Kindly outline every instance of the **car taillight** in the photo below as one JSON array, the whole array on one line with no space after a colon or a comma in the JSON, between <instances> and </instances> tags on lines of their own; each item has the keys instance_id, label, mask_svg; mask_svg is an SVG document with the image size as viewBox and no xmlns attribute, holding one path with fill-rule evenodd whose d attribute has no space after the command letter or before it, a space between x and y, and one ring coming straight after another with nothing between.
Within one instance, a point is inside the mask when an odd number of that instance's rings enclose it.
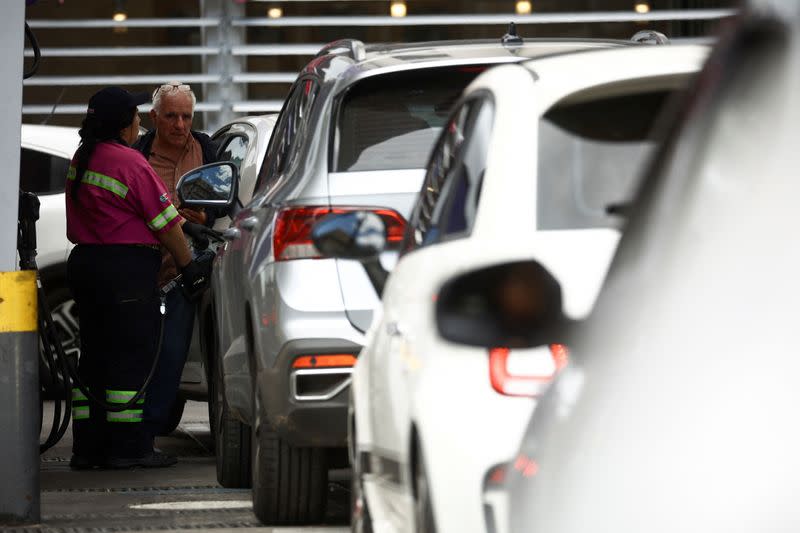
<instances>
[{"instance_id":1,"label":"car taillight","mask_svg":"<svg viewBox=\"0 0 800 533\"><path fill-rule=\"evenodd\" d=\"M517 364L514 369L510 364L511 352L508 348L492 348L489 353L490 381L493 388L498 392L504 395L534 397L540 395L558 372L568 364L568 348L561 344L553 344L539 350L547 350L551 358L551 363L544 369L535 367L543 366L535 362L536 353L518 353L519 360L534 359L533 365Z\"/></svg>"},{"instance_id":2,"label":"car taillight","mask_svg":"<svg viewBox=\"0 0 800 533\"><path fill-rule=\"evenodd\" d=\"M318 259L323 257L316 248L311 239L311 231L316 221L325 216L332 213L342 213L360 210L368 210L380 216L386 224L387 236L387 250L398 249L402 241L405 230L406 220L398 213L390 209L354 207L288 207L280 210L277 215L273 235L273 248L275 261L283 261L297 259Z\"/></svg>"},{"instance_id":3,"label":"car taillight","mask_svg":"<svg viewBox=\"0 0 800 533\"><path fill-rule=\"evenodd\" d=\"M293 361L292 368L305 368L309 369L320 368L343 367L351 367L355 365L356 361L356 357L351 354L326 354L322 355L307 355L299 356Z\"/></svg>"},{"instance_id":4,"label":"car taillight","mask_svg":"<svg viewBox=\"0 0 800 533\"><path fill-rule=\"evenodd\" d=\"M507 475L507 464L503 463L492 467L487 473L484 479L484 490L500 488L504 486Z\"/></svg>"},{"instance_id":5,"label":"car taillight","mask_svg":"<svg viewBox=\"0 0 800 533\"><path fill-rule=\"evenodd\" d=\"M523 453L520 453L515 460L513 464L513 469L518 472L524 477L528 478L533 477L539 472L539 466L538 462Z\"/></svg>"}]
</instances>

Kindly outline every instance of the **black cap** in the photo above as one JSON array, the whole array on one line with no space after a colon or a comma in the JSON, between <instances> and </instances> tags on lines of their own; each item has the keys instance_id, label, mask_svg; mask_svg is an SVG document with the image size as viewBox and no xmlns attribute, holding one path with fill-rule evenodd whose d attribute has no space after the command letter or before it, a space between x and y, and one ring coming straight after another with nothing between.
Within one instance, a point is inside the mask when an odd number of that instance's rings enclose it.
<instances>
[{"instance_id":1,"label":"black cap","mask_svg":"<svg viewBox=\"0 0 800 533\"><path fill-rule=\"evenodd\" d=\"M117 123L124 127L130 124L131 117L130 110L140 105L150 101L150 96L146 93L138 93L134 94L120 87L107 87L97 92L90 98L87 111L87 115L95 117L102 122Z\"/></svg>"}]
</instances>

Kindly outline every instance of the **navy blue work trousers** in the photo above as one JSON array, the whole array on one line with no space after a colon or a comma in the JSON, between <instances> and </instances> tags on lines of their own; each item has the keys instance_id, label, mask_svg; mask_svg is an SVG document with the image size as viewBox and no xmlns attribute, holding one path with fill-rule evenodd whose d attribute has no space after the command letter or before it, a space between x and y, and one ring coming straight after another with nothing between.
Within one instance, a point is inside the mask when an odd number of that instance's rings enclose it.
<instances>
[{"instance_id":1,"label":"navy blue work trousers","mask_svg":"<svg viewBox=\"0 0 800 533\"><path fill-rule=\"evenodd\" d=\"M126 404L142 388L154 360L160 326L159 300L157 292L157 279L162 257L158 249L140 245L79 245L70 252L67 268L68 282L77 305L81 331L81 353L78 370L81 379L95 397L111 404ZM72 389L73 454L90 459L139 458L152 452L152 440L143 424L143 399L122 412L108 411L90 401L79 388Z\"/></svg>"}]
</instances>

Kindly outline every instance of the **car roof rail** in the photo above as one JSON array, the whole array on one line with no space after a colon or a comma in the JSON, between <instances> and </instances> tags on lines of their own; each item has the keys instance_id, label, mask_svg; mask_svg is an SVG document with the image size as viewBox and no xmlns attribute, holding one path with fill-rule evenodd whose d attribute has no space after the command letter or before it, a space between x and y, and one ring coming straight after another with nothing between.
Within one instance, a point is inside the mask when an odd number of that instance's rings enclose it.
<instances>
[{"instance_id":1,"label":"car roof rail","mask_svg":"<svg viewBox=\"0 0 800 533\"><path fill-rule=\"evenodd\" d=\"M636 43L642 44L663 45L671 44L669 38L663 33L653 30L641 30L632 36L630 40Z\"/></svg>"},{"instance_id":2,"label":"car roof rail","mask_svg":"<svg viewBox=\"0 0 800 533\"><path fill-rule=\"evenodd\" d=\"M362 41L355 39L341 39L329 43L323 46L317 53L315 57L319 58L326 55L332 55L348 57L356 61L363 61L366 57L365 45Z\"/></svg>"}]
</instances>

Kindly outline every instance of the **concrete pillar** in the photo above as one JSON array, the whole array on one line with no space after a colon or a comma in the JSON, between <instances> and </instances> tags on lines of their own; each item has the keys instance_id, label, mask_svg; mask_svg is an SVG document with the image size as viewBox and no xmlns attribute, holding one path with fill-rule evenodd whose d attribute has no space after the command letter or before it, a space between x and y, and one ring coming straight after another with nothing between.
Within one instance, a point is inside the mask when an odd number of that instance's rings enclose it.
<instances>
[{"instance_id":1,"label":"concrete pillar","mask_svg":"<svg viewBox=\"0 0 800 533\"><path fill-rule=\"evenodd\" d=\"M4 59L0 63L0 115L4 119L5 130L0 142L0 157L4 170L0 183L0 407L0 471L2 478L0 485L0 524L31 524L40 520L38 426L38 349L37 332L36 280L34 271L16 272L16 246L19 180L25 0L6 0L3 4L3 15L0 19L0 47L4 52Z\"/></svg>"},{"instance_id":2,"label":"concrete pillar","mask_svg":"<svg viewBox=\"0 0 800 533\"><path fill-rule=\"evenodd\" d=\"M203 57L203 69L204 73L219 74L221 78L220 84L204 84L204 99L209 102L222 102L221 112L204 112L205 130L212 132L236 117L231 106L233 102L245 100L247 95L246 84L233 82L234 75L245 71L246 58L242 56L233 56L232 51L234 46L244 44L245 28L232 27L231 22L234 18L244 17L245 11L244 3L227 0L201 0L201 16L219 18L222 22L217 26L202 28L202 44L219 48L220 54Z\"/></svg>"}]
</instances>

